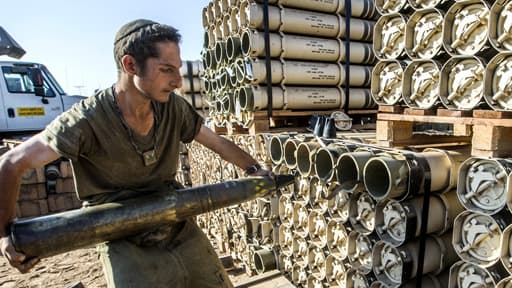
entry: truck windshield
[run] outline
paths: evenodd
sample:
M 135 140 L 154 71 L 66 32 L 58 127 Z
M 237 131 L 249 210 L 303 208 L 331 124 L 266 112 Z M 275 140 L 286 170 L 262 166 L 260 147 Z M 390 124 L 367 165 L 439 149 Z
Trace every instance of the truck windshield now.
M 50 72 L 44 65 L 39 65 L 42 67 L 40 67 L 43 72 L 47 76 L 53 87 L 55 87 L 55 88 L 60 95 L 67 95 L 51 73 Z

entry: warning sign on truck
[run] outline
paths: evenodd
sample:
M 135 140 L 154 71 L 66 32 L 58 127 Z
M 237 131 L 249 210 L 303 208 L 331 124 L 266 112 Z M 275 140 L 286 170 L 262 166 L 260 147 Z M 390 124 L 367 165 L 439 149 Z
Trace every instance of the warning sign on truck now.
M 23 107 L 21 108 L 17 108 L 17 112 L 18 116 L 22 117 L 25 116 L 25 117 L 30 116 L 44 116 L 45 114 L 44 108 L 42 107 Z

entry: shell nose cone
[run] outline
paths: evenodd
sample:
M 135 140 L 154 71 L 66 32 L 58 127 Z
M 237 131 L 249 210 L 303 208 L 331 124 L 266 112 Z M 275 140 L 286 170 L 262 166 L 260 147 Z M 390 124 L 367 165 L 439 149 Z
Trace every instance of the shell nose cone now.
M 287 186 L 295 182 L 295 178 L 293 175 L 289 174 L 281 174 L 275 176 L 276 187 L 277 189 L 280 188 Z

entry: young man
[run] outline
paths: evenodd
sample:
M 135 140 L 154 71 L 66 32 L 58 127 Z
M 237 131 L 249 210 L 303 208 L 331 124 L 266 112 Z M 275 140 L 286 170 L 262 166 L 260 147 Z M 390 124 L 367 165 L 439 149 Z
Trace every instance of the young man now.
M 156 191 L 166 191 L 179 187 L 174 178 L 176 170 L 180 141 L 186 143 L 195 140 L 216 152 L 224 159 L 246 170 L 249 175 L 273 175 L 268 171 L 262 169 L 253 158 L 231 142 L 217 135 L 203 125 L 203 120 L 189 104 L 171 92 L 182 85 L 179 70 L 181 63 L 179 47 L 180 36 L 175 28 L 142 19 L 125 24 L 115 36 L 114 51 L 118 72 L 118 80 L 116 84 L 79 103 L 56 119 L 42 132 L 5 154 L 0 160 L 0 182 L 3 186 L 0 196 L 0 250 L 12 266 L 25 273 L 37 263 L 38 259 L 28 259 L 14 249 L 5 231 L 7 225 L 14 217 L 21 176 L 28 169 L 41 166 L 62 156 L 71 159 L 78 195 L 88 205 L 135 197 Z M 102 244 L 98 248 L 109 287 L 231 287 L 232 285 L 208 239 L 191 219 L 181 223 L 162 227 L 131 237 Z

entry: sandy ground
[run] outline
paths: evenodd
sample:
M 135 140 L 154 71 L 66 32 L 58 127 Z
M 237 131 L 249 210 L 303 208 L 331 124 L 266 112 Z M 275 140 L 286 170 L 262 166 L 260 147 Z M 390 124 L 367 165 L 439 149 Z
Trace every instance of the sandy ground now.
M 82 249 L 44 259 L 39 263 L 27 274 L 22 274 L 10 266 L 4 258 L 0 256 L 0 288 L 45 288 L 49 287 L 60 288 L 72 288 L 75 283 L 80 282 L 86 288 L 106 288 L 106 284 L 103 276 L 102 267 L 94 248 Z M 241 271 L 227 270 L 234 285 L 237 286 L 257 288 L 289 288 L 294 286 L 287 280 L 283 277 L 274 278 L 263 282 L 246 285 L 241 285 L 253 278 Z M 75 286 L 78 288 L 82 286 Z
M 106 286 L 103 276 L 101 265 L 94 247 L 87 249 L 82 249 L 67 253 L 44 259 L 39 263 L 27 274 L 22 274 L 8 264 L 5 258 L 1 257 L 0 262 L 0 287 L 5 288 L 23 288 L 27 287 L 36 288 L 51 287 L 66 288 L 77 282 L 81 282 L 84 287 L 105 288 Z

